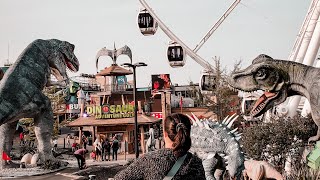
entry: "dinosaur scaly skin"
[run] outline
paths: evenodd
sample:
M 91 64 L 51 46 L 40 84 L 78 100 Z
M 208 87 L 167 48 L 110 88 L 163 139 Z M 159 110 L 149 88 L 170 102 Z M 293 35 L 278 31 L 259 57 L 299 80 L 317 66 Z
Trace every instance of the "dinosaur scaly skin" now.
M 215 177 L 214 173 L 216 170 L 216 166 L 219 159 L 217 159 L 217 155 L 223 158 L 224 160 L 223 164 L 225 169 L 228 170 L 230 177 L 235 178 L 240 178 L 241 173 L 244 168 L 244 156 L 238 141 L 241 137 L 241 134 L 237 133 L 237 129 L 232 130 L 231 127 L 233 123 L 237 118 L 239 116 L 233 117 L 235 114 L 229 118 L 227 117 L 221 124 L 218 122 L 214 122 L 210 120 L 198 120 L 197 117 L 195 122 L 190 116 L 189 118 L 194 121 L 191 130 L 191 134 L 192 146 L 190 151 L 195 153 L 202 159 L 206 177 L 209 180 L 220 179 L 220 177 Z
M 320 137 L 320 128 L 319 130 L 320 122 L 320 69 L 313 67 L 290 61 L 280 60 L 276 60 L 266 55 L 260 55 L 254 59 L 251 65 L 245 69 L 238 72 L 233 73 L 229 81 L 229 84 L 236 89 L 248 92 L 259 90 L 266 91 L 256 102 L 251 111 L 251 116 L 256 117 L 262 114 L 271 108 L 285 101 L 288 96 L 298 95 L 305 96 L 311 104 L 312 117 L 318 128 L 317 135 L 309 138 L 309 141 L 317 141 Z
M 53 114 L 50 100 L 42 92 L 43 88 L 53 84 L 50 81 L 50 75 L 52 74 L 59 80 L 58 84 L 65 85 L 68 78 L 66 70 L 67 66 L 72 71 L 78 71 L 79 63 L 74 53 L 74 45 L 67 42 L 54 39 L 48 40 L 41 40 L 39 39 L 34 41 L 29 45 L 25 49 L 14 64 L 8 69 L 0 83 L 0 154 L 1 156 L 3 151 L 9 154 L 11 150 L 13 135 L 18 120 L 22 118 L 34 118 L 35 128 L 35 133 L 38 140 L 38 149 L 41 161 L 53 159 L 51 148 L 51 137 L 53 129 Z M 0 168 L 3 168 L 5 164 L 0 157 Z

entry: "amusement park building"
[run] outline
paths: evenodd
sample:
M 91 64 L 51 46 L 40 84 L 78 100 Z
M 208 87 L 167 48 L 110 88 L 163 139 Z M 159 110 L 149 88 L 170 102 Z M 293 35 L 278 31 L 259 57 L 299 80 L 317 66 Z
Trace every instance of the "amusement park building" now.
M 101 91 L 91 92 L 90 97 L 90 101 L 86 102 L 85 115 L 78 118 L 68 124 L 69 127 L 78 128 L 80 134 L 83 132 L 93 140 L 99 135 L 99 137 L 106 137 L 110 139 L 116 134 L 121 143 L 122 148 L 119 151 L 125 151 L 129 153 L 134 153 L 134 129 L 133 98 L 133 89 L 131 84 L 124 79 L 125 83 L 119 84 L 118 77 L 103 77 L 107 79 L 96 76 L 97 82 L 100 82 Z M 156 138 L 161 137 L 162 130 L 161 119 L 167 114 L 178 112 L 189 114 L 193 113 L 197 116 L 209 118 L 210 117 L 215 118 L 215 115 L 206 108 L 199 107 L 194 103 L 193 96 L 190 92 L 191 89 L 198 88 L 197 85 L 193 86 L 180 86 L 176 85 L 171 87 L 171 90 L 155 93 L 149 88 L 137 88 L 137 92 L 138 112 L 137 119 L 139 127 L 139 147 L 140 151 L 145 152 L 145 143 L 148 136 L 149 127 L 154 127 Z M 161 146 L 161 141 L 158 145 Z

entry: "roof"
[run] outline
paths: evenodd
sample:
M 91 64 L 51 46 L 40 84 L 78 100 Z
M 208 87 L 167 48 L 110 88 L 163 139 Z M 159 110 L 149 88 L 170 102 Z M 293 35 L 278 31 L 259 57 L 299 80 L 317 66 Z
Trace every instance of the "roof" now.
M 67 126 L 71 127 L 90 126 L 106 126 L 125 125 L 133 125 L 134 123 L 134 117 L 128 118 L 109 119 L 95 119 L 95 117 L 79 117 L 79 118 L 69 123 Z M 138 113 L 138 124 L 152 124 L 160 121 L 161 120 L 152 116 L 140 115 Z
M 133 72 L 124 68 L 121 67 L 115 64 L 111 65 L 113 66 L 107 67 L 99 72 L 99 73 L 96 74 L 96 76 L 117 76 L 128 75 L 133 74 Z

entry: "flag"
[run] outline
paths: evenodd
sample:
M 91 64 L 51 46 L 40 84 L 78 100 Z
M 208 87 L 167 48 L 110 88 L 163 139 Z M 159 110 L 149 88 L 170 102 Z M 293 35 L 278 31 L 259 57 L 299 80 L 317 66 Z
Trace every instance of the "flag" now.
M 181 109 L 181 113 L 182 113 L 183 103 L 183 97 L 181 95 L 179 104 Z
M 6 161 L 10 161 L 12 159 L 3 151 L 2 155 L 2 159 Z

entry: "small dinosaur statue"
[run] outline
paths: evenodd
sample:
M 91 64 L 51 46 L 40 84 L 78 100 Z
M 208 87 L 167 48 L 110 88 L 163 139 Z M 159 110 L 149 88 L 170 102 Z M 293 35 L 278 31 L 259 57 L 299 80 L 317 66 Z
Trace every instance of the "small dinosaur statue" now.
M 38 142 L 38 146 L 39 156 L 42 162 L 55 159 L 54 158 L 51 151 L 51 137 L 53 130 L 53 113 L 50 100 L 44 95 L 42 91 L 45 86 L 49 86 L 54 84 L 65 85 L 68 78 L 66 70 L 67 66 L 72 71 L 78 71 L 79 67 L 79 63 L 74 53 L 75 46 L 68 42 L 55 39 L 45 40 L 38 39 L 29 44 L 20 55 L 15 63 L 8 69 L 0 83 L 0 156 L 4 152 L 10 155 L 14 132 L 18 120 L 22 118 L 34 118 L 35 132 Z M 58 83 L 54 83 L 50 81 L 50 75 L 52 74 L 58 79 Z M 4 161 L 0 160 L 0 169 L 6 167 Z
M 284 179 L 282 175 L 271 165 L 268 163 L 264 161 L 258 161 L 250 159 L 251 160 L 246 160 L 244 163 L 245 169 L 243 172 L 243 173 L 245 180 L 247 180 L 247 178 L 254 180 L 273 179 L 279 180 L 283 180 Z
M 244 155 L 238 142 L 242 135 L 238 133 L 236 128 L 232 130 L 231 128 L 234 121 L 239 117 L 234 115 L 230 117 L 226 117 L 221 123 L 208 120 L 199 120 L 196 116 L 192 114 L 194 118 L 187 115 L 193 121 L 191 131 L 191 135 L 192 145 L 190 151 L 195 153 L 202 159 L 206 177 L 207 180 L 221 179 L 221 173 L 217 173 L 220 160 L 222 160 L 222 164 L 223 168 L 227 170 L 231 178 L 240 178 L 241 173 L 244 168 L 243 161 L 244 163 Z
M 276 60 L 266 55 L 262 54 L 255 58 L 250 66 L 243 70 L 236 72 L 234 72 L 229 80 L 229 84 L 234 88 L 242 91 L 249 92 L 259 90 L 263 90 L 264 94 L 256 101 L 250 113 L 253 118 L 261 115 L 269 109 L 284 102 L 287 97 L 297 95 L 305 96 L 308 100 L 310 102 L 313 120 L 318 127 L 317 135 L 309 138 L 308 142 L 319 140 L 320 136 L 320 69 L 313 67 L 290 61 L 280 60 Z

